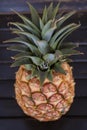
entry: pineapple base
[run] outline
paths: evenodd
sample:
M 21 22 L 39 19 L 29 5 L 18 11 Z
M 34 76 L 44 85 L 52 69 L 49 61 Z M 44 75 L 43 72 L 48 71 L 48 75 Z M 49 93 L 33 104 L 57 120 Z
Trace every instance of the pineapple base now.
M 62 64 L 63 69 L 68 73 L 66 75 L 54 72 L 53 73 L 53 80 L 52 82 L 47 79 L 44 82 L 43 86 L 40 86 L 40 82 L 38 78 L 36 78 L 36 77 L 29 80 L 26 80 L 26 78 L 29 74 L 31 72 L 26 71 L 24 67 L 25 66 L 21 66 L 16 74 L 15 91 L 16 99 L 20 107 L 21 107 L 25 114 L 34 118 L 40 121 L 50 121 L 57 120 L 69 110 L 71 105 L 73 101 L 74 95 L 75 95 L 74 88 L 75 85 L 72 73 L 72 67 L 66 62 Z

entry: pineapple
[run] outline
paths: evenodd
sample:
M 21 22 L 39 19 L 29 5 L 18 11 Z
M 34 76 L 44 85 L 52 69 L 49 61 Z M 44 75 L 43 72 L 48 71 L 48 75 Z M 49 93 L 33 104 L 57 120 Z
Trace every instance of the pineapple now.
M 72 72 L 72 68 L 69 64 L 68 62 L 70 62 L 69 56 L 73 55 L 77 55 L 81 53 L 75 49 L 78 45 L 71 42 L 64 42 L 64 41 L 68 35 L 69 35 L 81 25 L 79 24 L 71 23 L 67 25 L 63 25 L 64 22 L 76 12 L 74 11 L 70 12 L 66 14 L 62 15 L 62 13 L 59 13 L 59 4 L 55 7 L 54 7 L 52 2 L 47 8 L 45 5 L 41 18 L 35 8 L 29 3 L 28 4 L 31 14 L 31 18 L 29 18 L 15 11 L 14 12 L 20 17 L 23 22 L 22 23 L 16 22 L 12 22 L 8 23 L 13 27 L 11 29 L 12 33 L 16 34 L 19 36 L 18 37 L 5 41 L 5 43 L 10 42 L 18 43 L 16 44 L 11 46 L 7 49 L 14 51 L 16 51 L 19 53 L 12 57 L 14 60 L 14 62 L 11 67 L 14 67 L 19 66 L 19 69 L 16 74 L 15 91 L 16 98 L 17 102 L 24 112 L 26 114 L 40 121 L 50 121 L 57 120 L 69 110 L 74 98 L 75 94 L 75 84 Z

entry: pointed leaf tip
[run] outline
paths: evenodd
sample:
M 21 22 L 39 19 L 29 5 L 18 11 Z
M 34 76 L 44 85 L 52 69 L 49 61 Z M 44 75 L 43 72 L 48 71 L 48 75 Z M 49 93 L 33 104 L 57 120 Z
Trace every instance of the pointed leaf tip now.
M 53 7 L 53 2 L 51 2 L 47 9 L 47 16 L 48 20 L 52 19 Z
M 60 3 L 60 1 L 54 9 L 52 13 L 52 17 L 55 18 L 57 15 L 59 9 Z
M 44 24 L 47 22 L 47 7 L 45 6 L 43 10 L 42 20 Z
M 62 68 L 60 63 L 56 63 L 54 66 L 54 69 L 55 71 L 63 74 L 66 75 L 66 71 Z
M 36 9 L 28 2 L 26 3 L 28 4 L 31 14 L 32 22 L 37 26 L 39 27 L 39 15 Z

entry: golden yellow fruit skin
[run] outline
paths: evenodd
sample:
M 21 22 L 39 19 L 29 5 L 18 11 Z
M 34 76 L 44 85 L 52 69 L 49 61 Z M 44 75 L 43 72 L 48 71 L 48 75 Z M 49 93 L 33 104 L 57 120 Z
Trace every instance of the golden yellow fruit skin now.
M 74 95 L 75 94 L 74 89 L 75 84 L 74 81 L 72 73 L 72 68 L 68 63 L 64 62 L 62 65 L 63 69 L 66 70 L 67 74 L 66 75 L 54 72 L 53 73 L 53 80 L 51 83 L 47 78 L 44 82 L 43 86 L 40 86 L 40 84 L 39 79 L 35 77 L 29 80 L 26 80 L 26 76 L 30 74 L 30 72 L 25 70 L 24 66 L 21 66 L 16 74 L 15 91 L 16 99 L 20 107 L 21 107 L 25 114 L 26 114 L 34 118 L 35 118 L 40 121 L 51 121 L 56 120 L 58 119 L 68 111 L 73 101 Z

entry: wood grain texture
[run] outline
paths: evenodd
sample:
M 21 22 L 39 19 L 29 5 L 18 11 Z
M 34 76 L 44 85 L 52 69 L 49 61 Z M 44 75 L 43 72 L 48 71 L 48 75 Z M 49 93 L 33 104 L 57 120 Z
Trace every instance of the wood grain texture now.
M 0 19 L 3 19 L 1 20 L 0 21 L 0 30 L 3 29 L 3 30 L 8 28 L 7 23 L 11 21 L 16 21 L 21 22 L 20 18 L 14 13 L 15 14 L 8 14 L 0 15 Z M 70 18 L 67 20 L 66 25 L 68 21 L 68 23 L 71 22 L 76 22 L 76 23 L 80 22 L 82 24 L 80 25 L 86 27 L 87 25 L 87 14 L 85 10 L 85 12 L 79 11 L 77 11 L 76 14 L 75 14 Z M 25 15 L 30 18 L 30 16 L 29 12 L 25 12 L 27 13 L 22 13 Z M 63 12 L 66 12 L 66 10 L 63 10 Z M 61 11 L 60 10 L 60 12 L 61 12 Z M 20 11 L 20 13 L 21 13 L 21 12 Z M 40 14 L 40 16 L 41 16 L 41 15 Z
M 71 42 L 71 41 L 74 42 L 87 42 L 87 36 L 86 38 L 87 32 L 86 34 L 87 28 L 85 27 L 81 27 L 75 31 L 68 37 L 67 38 L 65 41 L 66 43 L 66 41 Z M 3 30 L 5 29 L 1 29 L 0 32 L 0 43 L 1 45 L 3 41 L 14 37 L 18 35 L 16 35 L 11 33 L 12 32 L 8 29 Z M 80 36 L 81 36 L 81 37 L 80 38 Z
M 0 68 L 2 71 L 0 73 L 0 80 L 13 79 L 15 78 L 15 73 L 18 69 L 18 67 L 16 68 L 17 67 L 13 68 L 10 67 L 11 63 L 7 62 L 3 63 L 5 62 L 1 63 L 0 64 Z M 77 78 L 83 78 L 81 79 L 86 78 L 87 80 L 87 71 L 86 66 L 87 68 L 87 62 L 81 62 L 83 61 L 79 62 L 74 62 L 70 65 L 72 65 L 74 69 L 73 68 L 74 77 Z
M 17 129 L 15 130 L 33 130 L 37 129 L 38 130 L 44 130 L 44 129 L 48 130 L 46 129 L 51 130 L 72 130 L 70 129 L 75 130 L 86 130 L 87 126 L 87 119 L 83 118 L 85 119 L 81 118 L 62 118 L 58 121 L 53 122 L 49 122 L 45 123 L 39 122 L 35 120 L 31 120 L 27 118 L 21 119 L 22 118 L 18 118 L 14 119 L 16 118 L 13 118 L 9 119 L 1 119 L 0 122 L 0 129 L 3 130 L 11 130 L 15 128 Z
M 2 118 L 10 117 L 8 118 L 13 117 L 25 117 L 26 116 L 18 105 L 15 99 L 13 98 L 14 99 L 7 98 L 9 99 L 0 99 L 0 106 L 1 104 L 0 109 L 0 116 L 1 118 L 4 117 Z M 69 111 L 65 116 L 87 116 L 87 103 L 86 105 L 87 98 L 76 98 L 75 97 L 74 102 L 71 107 Z
M 28 6 L 27 5 L 25 1 L 26 0 L 14 0 L 16 1 L 11 0 L 5 1 L 7 0 L 3 0 L 0 4 L 0 14 L 5 14 L 12 13 L 11 9 L 14 9 L 20 12 L 29 12 Z M 84 1 L 76 0 L 72 1 L 74 0 L 60 0 L 62 1 L 61 8 L 61 9 L 65 10 L 63 9 L 68 10 L 72 10 L 72 9 L 80 11 L 82 10 L 86 10 L 87 8 L 87 1 L 85 0 Z M 40 13 L 41 11 L 44 6 L 45 5 L 49 5 L 50 2 L 54 2 L 54 4 L 58 3 L 60 1 L 58 0 L 27 0 L 34 5 L 38 10 Z
M 14 98 L 15 96 L 14 90 L 14 86 L 15 80 L 9 79 L 11 80 L 0 80 L 0 98 L 6 98 L 4 99 L 9 98 Z M 87 97 L 87 79 L 75 79 L 76 84 L 75 87 L 75 91 L 76 97 Z
M 10 43 L 8 44 L 0 44 L 0 63 L 3 62 L 8 61 L 12 62 L 13 60 L 10 58 L 16 54 L 18 53 L 16 52 L 14 52 L 7 50 L 7 46 L 8 47 L 12 45 L 16 45 L 14 43 Z M 87 43 L 77 43 L 79 44 L 79 48 L 76 49 L 79 50 L 79 51 L 84 53 L 84 55 L 80 55 L 74 56 L 72 57 L 73 61 L 78 61 L 79 60 L 84 61 L 82 60 L 86 61 L 87 59 Z M 74 44 L 76 44 L 75 42 Z M 16 44 L 17 44 L 17 43 L 16 42 Z M 4 52 L 4 53 L 3 54 L 3 52 Z

